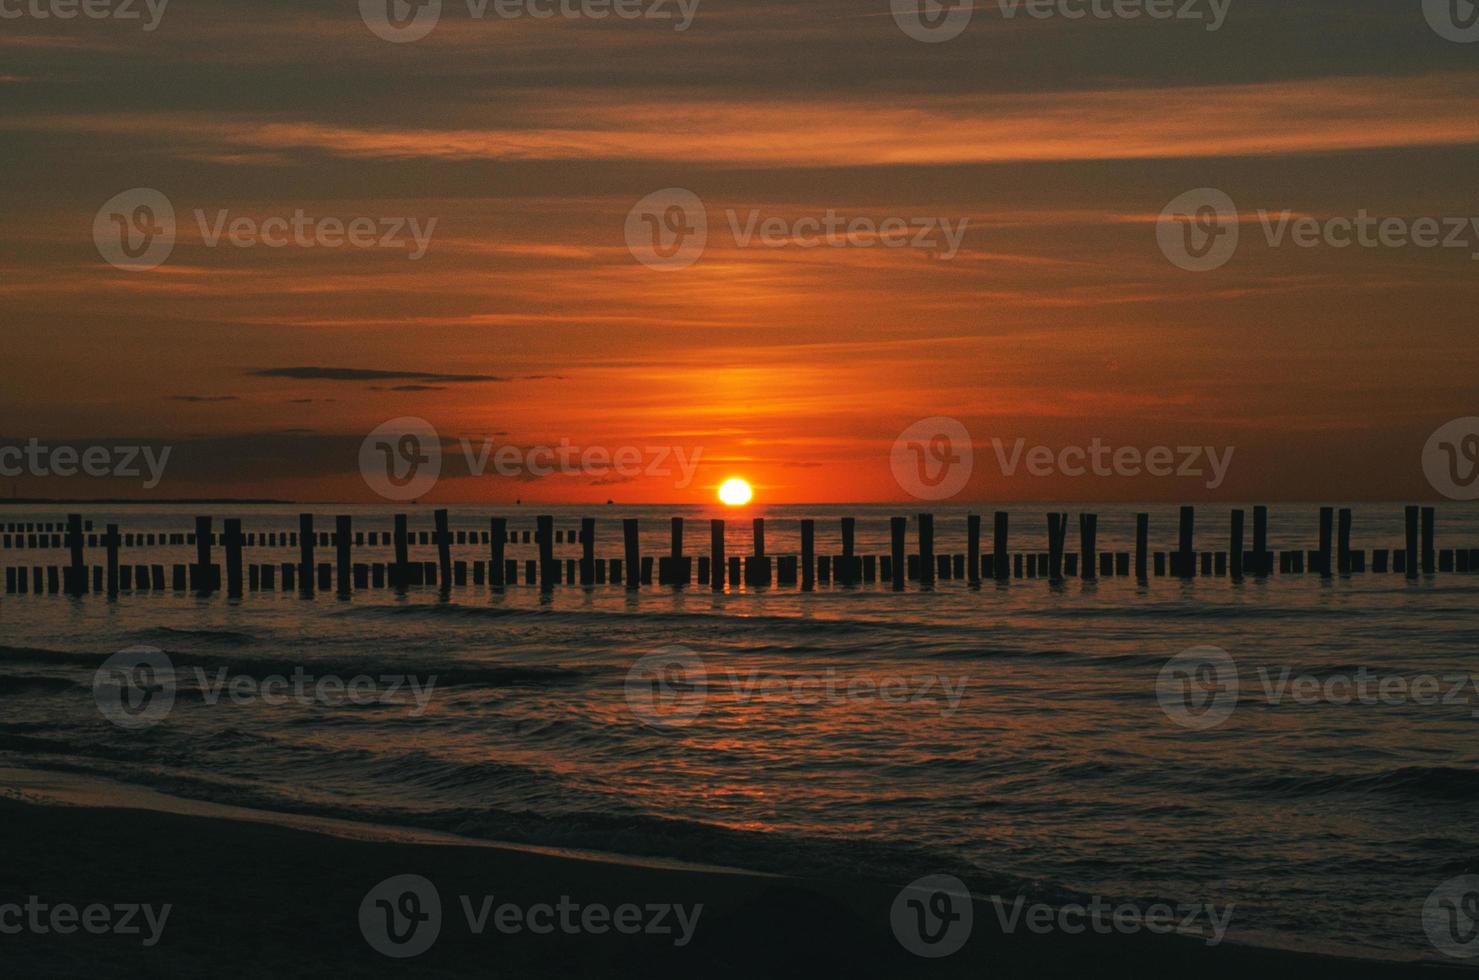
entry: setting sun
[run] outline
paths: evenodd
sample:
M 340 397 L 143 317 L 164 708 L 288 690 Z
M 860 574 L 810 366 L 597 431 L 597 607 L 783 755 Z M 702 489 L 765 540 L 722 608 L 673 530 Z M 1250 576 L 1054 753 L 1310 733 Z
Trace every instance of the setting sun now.
M 731 506 L 741 506 L 750 502 L 752 498 L 752 490 L 749 484 L 741 479 L 736 478 L 725 481 L 720 487 L 718 493 L 719 499 L 725 504 Z

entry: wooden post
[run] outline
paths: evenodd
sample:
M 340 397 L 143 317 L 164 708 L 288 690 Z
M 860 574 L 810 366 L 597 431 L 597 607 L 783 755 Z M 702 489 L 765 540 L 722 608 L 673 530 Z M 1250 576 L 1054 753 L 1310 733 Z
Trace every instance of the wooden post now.
M 856 519 L 852 517 L 843 517 L 841 521 L 842 555 L 841 557 L 842 569 L 838 579 L 843 586 L 855 586 L 857 582 L 857 576 L 854 571 L 855 553 L 855 539 Z
M 1253 543 L 1254 561 L 1253 568 L 1254 574 L 1263 577 L 1272 574 L 1272 562 L 1268 549 L 1268 508 L 1264 505 L 1256 505 L 1254 509 L 1254 522 Z
M 712 592 L 724 592 L 726 578 L 725 555 L 725 521 L 721 519 L 711 519 L 711 571 L 710 580 Z
M 638 520 L 634 518 L 623 519 L 623 531 L 625 552 L 626 588 L 630 590 L 636 590 L 640 587 L 639 574 L 640 563 L 639 534 Z
M 447 509 L 436 509 L 434 513 L 434 524 L 436 541 L 438 553 L 438 565 L 440 582 L 443 590 L 450 589 L 452 584 L 451 559 L 450 551 L 452 540 L 449 530 L 449 515 Z
M 934 552 L 934 537 L 933 514 L 922 513 L 917 516 L 918 527 L 920 574 L 921 587 L 927 589 L 933 588 L 936 571 Z
M 803 591 L 814 591 L 816 582 L 815 573 L 815 521 L 811 519 L 802 519 L 801 524 L 801 543 L 802 585 Z
M 403 591 L 410 585 L 409 538 L 407 527 L 407 515 L 397 513 L 394 517 L 393 543 L 394 547 L 393 585 L 398 589 Z
M 66 590 L 70 595 L 81 596 L 87 592 L 87 573 L 84 561 L 84 535 L 81 514 L 69 514 L 67 522 L 67 541 L 70 551 L 70 566 L 67 577 Z
M 1194 506 L 1182 506 L 1180 510 L 1178 559 L 1179 573 L 1182 577 L 1194 577 L 1195 573 L 1194 521 L 1195 517 Z
M 505 548 L 507 541 L 507 518 L 496 517 L 490 519 L 490 561 L 488 573 L 488 581 L 491 588 L 501 589 L 506 585 L 505 562 Z
M 1136 542 L 1135 563 L 1137 580 L 1145 581 L 1149 577 L 1148 554 L 1148 513 L 1136 513 Z
M 1063 579 L 1063 549 L 1066 536 L 1066 514 L 1050 513 L 1047 517 L 1048 521 L 1049 551 L 1049 577 L 1051 581 L 1057 582 Z
M 1419 573 L 1418 551 L 1419 531 L 1419 508 L 1415 506 L 1406 506 L 1405 511 L 1405 549 L 1404 560 L 1400 564 L 1400 569 L 1404 571 L 1408 578 L 1416 578 Z
M 969 584 L 978 586 L 981 581 L 981 565 L 980 554 L 981 532 L 981 517 L 977 514 L 969 514 L 967 518 L 968 525 L 967 558 L 967 578 Z
M 119 547 L 120 541 L 119 526 L 115 524 L 107 524 L 104 540 L 106 555 L 106 591 L 109 598 L 116 598 L 119 588 Z
M 351 515 L 337 515 L 335 519 L 336 527 L 335 535 L 336 543 L 337 593 L 342 596 L 350 595 L 352 591 L 352 545 L 353 537 Z
M 1088 581 L 1097 577 L 1097 514 L 1080 514 L 1081 549 L 1083 557 L 1082 577 Z
M 1343 508 L 1338 511 L 1337 564 L 1338 570 L 1341 575 L 1349 575 L 1352 571 L 1351 542 L 1352 522 L 1352 510 L 1348 508 Z
M 1243 509 L 1234 509 L 1231 513 L 1230 548 L 1231 556 L 1231 575 L 1234 580 L 1240 580 L 1244 573 L 1244 552 L 1243 548 L 1245 515 Z
M 583 586 L 589 586 L 594 585 L 596 576 L 595 567 L 594 542 L 595 534 L 595 519 L 582 517 L 580 535 L 582 549 L 582 557 L 580 567 L 580 581 Z
M 1319 513 L 1319 571 L 1322 577 L 1330 577 L 1333 571 L 1332 556 L 1332 544 L 1334 509 L 1330 507 L 1321 507 Z
M 552 590 L 558 575 L 558 570 L 553 557 L 553 515 L 540 515 L 536 518 L 539 558 L 539 575 L 540 587 L 542 591 Z
M 302 513 L 299 518 L 300 526 L 299 530 L 300 558 L 298 575 L 301 594 L 310 595 L 314 591 L 313 579 L 315 566 L 314 561 L 314 551 L 315 537 L 313 527 L 314 522 L 312 513 Z
M 1432 575 L 1436 571 L 1435 560 L 1435 508 L 1430 506 L 1421 508 L 1421 550 L 1422 572 L 1426 575 Z
M 994 577 L 999 581 L 1008 581 L 1011 575 L 1008 532 L 1009 528 L 1009 514 L 1004 511 L 996 511 L 994 515 L 993 568 Z
M 761 558 L 766 557 L 765 527 L 764 518 L 754 518 L 753 523 L 754 557 Z
M 763 518 L 756 518 L 752 520 L 753 538 L 753 556 L 745 562 L 745 584 L 750 587 L 757 587 L 765 583 L 765 577 L 761 571 L 766 559 L 765 546 L 765 527 Z
M 243 538 L 240 519 L 226 519 L 224 523 L 223 541 L 226 553 L 226 575 L 228 596 L 232 598 L 240 598 L 243 593 L 242 554 Z
M 907 518 L 894 516 L 891 520 L 891 569 L 892 587 L 894 591 L 903 591 L 905 586 L 906 568 L 906 542 Z
M 197 551 L 197 561 L 195 567 L 196 590 L 201 594 L 209 594 L 211 590 L 212 578 L 211 552 L 213 535 L 211 516 L 197 516 L 195 520 L 196 527 L 195 536 Z

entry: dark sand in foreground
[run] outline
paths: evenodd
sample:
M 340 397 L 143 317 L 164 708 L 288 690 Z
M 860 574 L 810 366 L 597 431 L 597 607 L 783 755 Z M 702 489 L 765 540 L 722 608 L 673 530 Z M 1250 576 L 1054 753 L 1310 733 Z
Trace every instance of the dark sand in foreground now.
M 158 945 L 144 949 L 138 937 L 0 935 L 7 977 L 480 977 L 904 977 L 1041 978 L 1115 975 L 1212 977 L 1407 978 L 1430 971 L 1417 965 L 1346 960 L 1234 946 L 1209 947 L 1195 937 L 1002 934 L 991 906 L 978 902 L 973 933 L 963 951 L 932 961 L 905 952 L 892 933 L 888 915 L 898 886 L 774 878 L 719 871 L 640 866 L 492 847 L 356 839 L 271 824 L 135 809 L 47 805 L 0 799 L 5 830 L 0 847 L 0 903 L 23 901 L 31 894 L 51 903 L 140 902 L 174 905 Z M 491 892 L 496 904 L 575 903 L 704 903 L 690 944 L 675 948 L 673 935 L 473 935 L 457 896 L 470 894 L 475 908 Z M 422 874 L 436 885 L 444 905 L 441 933 L 431 949 L 414 959 L 391 959 L 371 949 L 359 929 L 358 909 L 369 888 L 391 875 Z

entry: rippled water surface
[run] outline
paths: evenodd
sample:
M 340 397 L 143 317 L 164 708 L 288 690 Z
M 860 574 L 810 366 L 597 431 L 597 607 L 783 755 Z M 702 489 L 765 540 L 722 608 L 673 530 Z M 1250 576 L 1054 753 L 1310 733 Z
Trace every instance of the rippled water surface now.
M 402 822 L 500 839 L 572 845 L 768 869 L 908 880 L 935 871 L 954 872 L 980 888 L 1235 905 L 1232 939 L 1394 956 L 1425 955 L 1421 905 L 1433 887 L 1479 862 L 1476 689 L 1446 683 L 1435 703 L 1342 703 L 1268 695 L 1283 671 L 1329 681 L 1351 676 L 1467 678 L 1479 639 L 1479 576 L 1440 575 L 1415 581 L 1372 573 L 1327 581 L 1309 575 L 1235 584 L 1224 578 L 989 583 L 978 590 L 951 580 L 929 595 L 876 588 L 730 591 L 562 587 L 543 597 L 536 588 L 375 591 L 344 599 L 257 592 L 238 602 L 170 593 L 82 599 L 8 595 L 0 606 L 0 749 L 8 763 L 93 772 L 210 800 Z M 93 674 L 108 654 L 137 644 L 163 649 L 176 668 L 176 703 L 162 723 L 132 731 L 113 726 L 96 708 Z M 1200 732 L 1174 723 L 1157 696 L 1157 675 L 1176 653 L 1210 644 L 1235 658 L 1240 695 L 1226 723 Z M 819 553 L 839 552 L 838 516 L 858 516 L 859 553 L 887 553 L 889 509 L 777 508 L 766 515 L 769 554 L 796 553 L 799 517 L 817 518 Z M 372 703 L 344 703 L 335 690 L 277 705 L 211 691 L 220 679 L 290 677 L 299 668 L 306 677 L 375 678 Z M 601 557 L 621 557 L 620 517 L 642 518 L 644 554 L 666 554 L 671 514 L 690 516 L 687 553 L 708 554 L 707 511 L 593 508 Z M 1355 547 L 1402 547 L 1400 506 L 1357 505 Z M 1316 507 L 1274 507 L 1271 548 L 1315 548 Z M 88 516 L 139 531 L 191 529 L 192 511 L 125 507 Z M 1438 547 L 1479 547 L 1479 510 L 1439 508 Z M 1101 550 L 1133 548 L 1134 507 L 1060 506 L 1100 513 Z M 1045 507 L 1013 507 L 1013 550 L 1046 551 Z M 296 508 L 237 507 L 248 531 L 296 530 Z M 632 667 L 660 650 L 688 667 L 657 693 Z M 1226 550 L 1227 508 L 1198 509 L 1198 545 Z M 965 510 L 939 510 L 937 551 L 964 552 Z M 1174 548 L 1175 508 L 1151 509 L 1152 549 Z M 130 551 L 125 561 L 186 562 L 193 548 Z M 751 527 L 727 514 L 729 554 L 749 554 Z M 8 552 L 0 564 L 61 564 L 61 552 Z M 389 530 L 389 512 L 353 509 L 356 530 Z M 487 510 L 454 510 L 453 529 L 486 529 Z M 248 562 L 296 562 L 296 549 L 255 549 Z M 0 520 L 58 520 L 54 510 L 9 508 Z M 557 528 L 575 528 L 583 511 L 556 508 Z M 534 527 L 526 507 L 509 515 L 514 530 Z M 485 545 L 457 547 L 457 559 L 485 558 Z M 363 548 L 355 560 L 387 561 L 386 549 Z M 387 689 L 402 674 L 430 690 Z M 518 543 L 508 557 L 533 558 L 533 546 Z M 412 529 L 430 529 L 430 514 L 415 512 Z

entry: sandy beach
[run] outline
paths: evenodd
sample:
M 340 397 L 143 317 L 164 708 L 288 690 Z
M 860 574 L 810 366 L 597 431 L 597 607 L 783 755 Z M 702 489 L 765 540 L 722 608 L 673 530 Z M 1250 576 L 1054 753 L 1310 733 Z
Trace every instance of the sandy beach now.
M 507 847 L 385 828 L 257 813 L 215 816 L 211 805 L 178 802 L 179 813 L 141 807 L 169 798 L 123 790 L 123 806 L 84 805 L 79 782 L 13 775 L 0 809 L 7 828 L 0 856 L 0 902 L 23 906 L 3 920 L 24 926 L 4 939 L 9 975 L 20 977 L 218 976 L 223 977 L 395 976 L 484 977 L 820 976 L 1075 977 L 1104 974 L 1107 963 L 1125 975 L 1241 978 L 1270 971 L 1283 977 L 1410 978 L 1420 966 L 1321 957 L 1223 944 L 1213 947 L 1191 936 L 1003 933 L 994 905 L 977 897 L 969 940 L 951 956 L 925 960 L 905 951 L 889 922 L 898 887 L 884 882 L 807 880 Z M 381 881 L 415 874 L 434 884 L 442 905 L 438 931 L 427 949 L 412 958 L 391 957 L 373 948 L 359 922 L 361 905 Z M 59 905 L 124 907 L 149 906 L 132 921 L 133 932 L 57 934 L 50 910 Z M 623 906 L 642 930 L 624 935 L 611 926 Z M 543 921 L 498 908 L 533 910 L 544 904 L 556 911 Z M 611 910 L 611 921 L 589 914 L 592 907 Z

